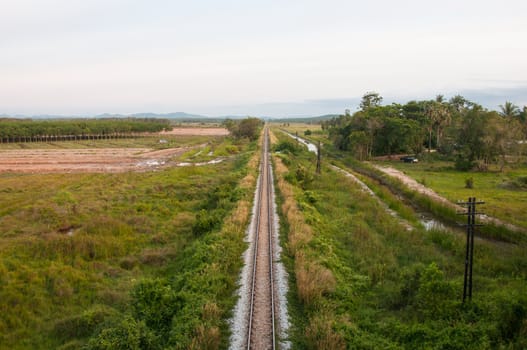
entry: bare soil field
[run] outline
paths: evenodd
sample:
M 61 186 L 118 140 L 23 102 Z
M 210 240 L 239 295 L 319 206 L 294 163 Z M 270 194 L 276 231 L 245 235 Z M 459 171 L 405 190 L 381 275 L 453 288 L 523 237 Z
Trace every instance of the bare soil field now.
M 8 149 L 0 150 L 0 173 L 12 172 L 17 173 L 55 173 L 88 172 L 102 173 L 107 172 L 147 171 L 169 166 L 172 158 L 180 155 L 193 148 L 202 146 L 182 147 L 157 150 L 145 147 L 99 148 L 70 148 L 14 149 Z M 182 127 L 159 133 L 155 135 L 178 136 L 225 136 L 229 134 L 227 129 L 215 127 L 210 128 L 190 127 Z
M 229 134 L 228 130 L 224 128 L 212 127 L 208 128 L 192 127 L 179 127 L 171 129 L 173 130 L 160 132 L 159 135 L 182 135 L 203 136 L 225 136 Z
M 154 150 L 146 148 L 108 148 L 86 149 L 42 149 L 20 150 L 0 150 L 0 172 L 35 173 L 99 172 L 119 172 L 152 170 L 166 166 L 171 158 L 182 154 L 190 149 L 190 147 L 180 147 L 161 150 Z

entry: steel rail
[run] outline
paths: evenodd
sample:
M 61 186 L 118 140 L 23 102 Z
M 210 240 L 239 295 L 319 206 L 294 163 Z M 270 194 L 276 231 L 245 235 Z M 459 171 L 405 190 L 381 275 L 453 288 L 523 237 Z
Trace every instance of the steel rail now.
M 267 162 L 267 180 L 268 184 L 267 188 L 268 192 L 267 198 L 268 202 L 267 210 L 268 218 L 269 244 L 269 263 L 270 285 L 271 307 L 272 331 L 272 349 L 274 350 L 276 346 L 275 341 L 275 316 L 274 293 L 274 288 L 273 257 L 273 230 L 274 226 L 273 215 L 273 202 L 272 183 L 271 170 L 272 172 L 271 164 L 269 161 L 269 151 L 268 153 L 269 142 L 268 129 L 266 129 L 266 145 L 267 150 L 265 155 Z
M 271 307 L 272 337 L 272 350 L 276 349 L 275 336 L 275 308 L 274 304 L 273 263 L 272 236 L 273 231 L 272 212 L 272 186 L 270 173 L 271 169 L 268 159 L 268 129 L 266 129 L 264 135 L 264 141 L 262 153 L 261 175 L 259 183 L 260 185 L 258 197 L 256 223 L 254 240 L 253 263 L 252 279 L 250 295 L 250 302 L 249 319 L 247 331 L 247 350 L 251 350 L 251 338 L 252 334 L 256 279 L 256 271 L 258 251 L 258 243 L 260 230 L 262 199 L 265 185 L 267 185 L 267 210 L 269 245 L 269 271 Z

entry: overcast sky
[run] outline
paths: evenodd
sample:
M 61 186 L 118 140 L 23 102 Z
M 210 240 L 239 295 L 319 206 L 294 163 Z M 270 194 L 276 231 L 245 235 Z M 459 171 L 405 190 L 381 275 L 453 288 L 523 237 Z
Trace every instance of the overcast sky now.
M 376 1 L 300 0 L 192 0 L 0 0 L 0 114 L 44 114 L 83 115 L 104 113 L 169 112 L 182 111 L 213 116 L 227 114 L 285 116 L 314 115 L 343 112 L 344 108 L 356 109 L 358 100 L 366 91 L 377 91 L 389 102 L 432 98 L 437 94 L 451 95 L 460 93 L 493 109 L 507 100 L 523 106 L 527 103 L 527 0 L 450 0 L 436 1 L 420 0 Z

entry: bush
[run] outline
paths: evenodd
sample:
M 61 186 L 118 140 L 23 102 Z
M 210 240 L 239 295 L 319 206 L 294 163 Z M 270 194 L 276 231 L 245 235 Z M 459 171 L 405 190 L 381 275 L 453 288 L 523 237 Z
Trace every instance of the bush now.
M 91 335 L 99 325 L 111 316 L 115 316 L 116 312 L 112 309 L 101 307 L 97 307 L 92 309 L 84 311 L 82 314 L 69 317 L 59 320 L 55 324 L 53 332 L 59 337 L 66 339 L 84 337 Z
M 506 342 L 518 340 L 523 343 L 527 343 L 527 300 L 525 296 L 520 296 L 508 293 L 504 293 L 504 295 L 499 296 L 496 302 L 496 309 L 493 318 L 495 318 L 498 325 L 499 337 Z
M 299 165 L 295 173 L 296 179 L 301 185 L 301 186 L 305 191 L 309 186 L 314 180 L 314 176 L 313 175 L 308 169 L 301 165 Z
M 138 284 L 132 292 L 132 305 L 133 315 L 138 319 L 142 320 L 149 328 L 159 332 L 168 332 L 171 326 L 173 316 L 180 309 L 183 302 L 177 295 L 170 285 L 159 279 L 146 280 Z
M 468 171 L 474 168 L 475 164 L 473 161 L 466 159 L 461 156 L 459 156 L 456 158 L 455 165 L 455 169 L 461 171 Z
M 192 227 L 192 233 L 196 236 L 200 236 L 206 233 L 211 231 L 219 226 L 221 222 L 223 215 L 217 210 L 208 211 L 204 209 L 201 209 L 196 216 L 196 220 Z
M 275 145 L 273 148 L 274 151 L 283 153 L 297 155 L 300 151 L 298 145 L 293 142 L 289 140 L 284 140 Z
M 424 317 L 437 318 L 448 316 L 451 310 L 451 306 L 454 298 L 454 291 L 450 283 L 446 281 L 443 273 L 434 262 L 432 263 L 424 269 L 419 280 L 419 288 L 416 295 L 416 305 L 419 311 Z
M 161 349 L 156 338 L 143 321 L 136 321 L 132 316 L 127 316 L 120 322 L 116 326 L 104 329 L 94 338 L 90 339 L 86 349 L 90 350 L 154 350 Z

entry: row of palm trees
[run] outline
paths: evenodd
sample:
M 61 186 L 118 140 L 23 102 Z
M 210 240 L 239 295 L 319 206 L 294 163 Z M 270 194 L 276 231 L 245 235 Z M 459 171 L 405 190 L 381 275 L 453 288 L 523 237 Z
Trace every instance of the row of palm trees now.
M 0 142 L 33 142 L 53 140 L 70 140 L 104 138 L 119 138 L 128 137 L 141 134 L 161 131 L 170 127 L 170 122 L 165 119 L 142 119 L 136 118 L 116 119 L 81 119 L 59 120 L 38 120 L 5 118 L 0 120 Z

